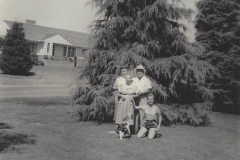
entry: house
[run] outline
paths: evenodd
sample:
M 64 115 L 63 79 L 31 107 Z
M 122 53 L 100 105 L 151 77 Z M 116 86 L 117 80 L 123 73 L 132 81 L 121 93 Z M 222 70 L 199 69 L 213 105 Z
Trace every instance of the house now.
M 83 52 L 88 48 L 88 41 L 89 35 L 90 34 L 73 31 L 54 28 L 36 25 L 36 21 L 30 20 L 26 20 L 26 21 L 23 25 L 26 40 L 29 42 L 29 46 L 32 53 L 39 55 L 45 55 L 57 57 L 81 57 L 83 56 Z M 6 35 L 6 31 L 11 28 L 11 27 L 14 22 L 5 20 L 0 23 L 0 36 L 4 36 Z

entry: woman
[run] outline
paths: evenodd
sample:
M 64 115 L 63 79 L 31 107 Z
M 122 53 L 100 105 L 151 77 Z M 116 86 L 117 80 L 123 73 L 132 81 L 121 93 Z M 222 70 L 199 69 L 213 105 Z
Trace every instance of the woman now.
M 134 100 L 131 100 L 135 109 L 139 109 L 143 110 L 144 114 L 143 124 L 137 135 L 138 138 L 142 138 L 147 132 L 148 130 L 148 138 L 150 139 L 154 139 L 156 133 L 160 128 L 160 126 L 162 119 L 159 108 L 155 105 L 154 104 L 154 95 L 151 93 L 150 92 L 147 96 L 147 104 L 145 105 L 136 106 L 134 102 Z
M 126 78 L 125 80 L 128 71 L 127 67 L 123 66 L 120 68 L 121 76 L 116 79 L 112 89 L 113 92 L 116 92 L 113 94 L 117 95 L 115 97 L 115 109 L 114 116 L 113 120 L 116 121 L 116 117 L 118 108 L 118 97 L 117 92 L 119 92 L 119 89 L 121 85 L 126 83 Z
M 121 85 L 119 88 L 118 98 L 119 98 L 117 111 L 116 118 L 116 124 L 118 124 L 119 125 L 124 123 L 124 121 L 128 121 L 130 124 L 130 129 L 133 128 L 134 122 L 134 110 L 133 105 L 131 101 L 133 98 L 137 96 L 136 93 L 138 89 L 138 87 L 133 83 L 132 78 L 130 75 L 127 75 L 126 78 L 126 83 Z

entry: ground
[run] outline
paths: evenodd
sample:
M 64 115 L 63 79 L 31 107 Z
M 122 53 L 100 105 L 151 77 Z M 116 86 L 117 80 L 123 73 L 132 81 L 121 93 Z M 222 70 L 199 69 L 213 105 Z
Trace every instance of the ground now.
M 64 96 L 69 96 L 69 91 L 70 93 L 69 87 L 73 84 L 78 76 L 79 68 L 74 68 L 72 62 L 63 61 L 49 60 L 45 60 L 45 66 L 34 66 L 29 75 L 27 76 L 19 76 L 0 74 L 0 98 L 7 97 L 29 97 Z
M 240 116 L 218 113 L 211 114 L 211 125 L 203 127 L 193 127 L 185 125 L 181 125 L 169 127 L 161 127 L 160 131 L 161 137 L 154 140 L 149 140 L 146 138 L 138 139 L 135 135 L 129 139 L 122 141 L 117 138 L 115 134 L 109 134 L 107 132 L 115 129 L 114 124 L 99 124 L 95 122 L 78 122 L 76 117 L 71 117 L 68 113 L 70 106 L 71 99 L 66 90 L 66 95 L 62 96 L 52 94 L 51 96 L 27 97 L 29 96 L 19 97 L 0 97 L 0 160 L 79 160 L 95 160 L 114 160 L 123 159 L 132 160 L 136 159 L 143 160 L 158 159 L 165 160 L 202 160 L 206 159 L 217 160 L 237 160 L 240 156 L 239 149 L 240 151 Z M 24 77 L 17 78 L 14 76 L 0 75 L 0 81 L 5 83 L 5 87 L 14 85 L 19 86 L 23 85 L 25 80 L 34 85 L 33 81 L 38 81 L 37 76 L 40 77 L 39 84 L 44 86 L 53 85 L 54 80 L 48 79 L 47 72 L 54 78 L 60 75 L 66 75 L 70 70 L 74 72 L 70 66 L 62 70 L 56 67 L 55 70 L 49 70 L 52 66 L 34 67 L 33 70 L 36 75 L 30 77 L 32 81 Z M 63 86 L 68 86 L 69 80 L 65 81 L 60 79 L 56 85 Z M 47 80 L 38 74 L 45 72 Z M 47 81 L 51 81 L 48 85 Z
M 33 68 L 28 76 L 16 76 L 10 75 L 0 74 L 0 86 L 18 86 L 25 85 L 30 86 L 35 85 L 33 86 L 53 85 L 62 85 L 60 86 L 68 85 L 74 82 L 75 78 L 77 78 L 79 68 L 74 68 L 73 65 L 75 65 L 71 62 L 63 61 L 49 60 L 45 60 L 45 66 L 34 66 Z M 1 69 L 0 72 L 1 74 Z
M 115 129 L 114 124 L 99 124 L 92 122 L 79 122 L 68 114 L 70 99 L 59 97 L 51 97 L 47 98 L 13 98 L 0 100 L 0 118 L 2 123 L 10 126 L 9 129 L 0 129 L 0 159 L 3 160 L 54 160 L 95 159 L 104 160 L 125 159 L 132 160 L 136 159 L 143 160 L 157 159 L 182 160 L 201 160 L 206 159 L 227 160 L 237 160 L 239 157 L 240 132 L 239 127 L 240 117 L 235 115 L 231 115 L 216 113 L 212 113 L 212 125 L 205 127 L 192 127 L 184 125 L 182 126 L 162 127 L 160 132 L 163 136 L 154 140 L 149 140 L 146 138 L 138 139 L 135 135 L 130 139 L 120 140 L 113 134 L 107 132 Z

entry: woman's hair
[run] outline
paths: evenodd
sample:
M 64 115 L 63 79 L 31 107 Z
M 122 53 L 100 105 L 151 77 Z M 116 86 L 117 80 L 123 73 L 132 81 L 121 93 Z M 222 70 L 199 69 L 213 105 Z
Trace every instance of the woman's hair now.
M 124 69 L 128 70 L 128 67 L 126 66 L 121 66 L 120 69 L 120 71 Z
M 152 97 L 153 97 L 154 100 L 154 96 L 155 97 L 153 93 L 148 93 L 147 96 L 147 98 Z

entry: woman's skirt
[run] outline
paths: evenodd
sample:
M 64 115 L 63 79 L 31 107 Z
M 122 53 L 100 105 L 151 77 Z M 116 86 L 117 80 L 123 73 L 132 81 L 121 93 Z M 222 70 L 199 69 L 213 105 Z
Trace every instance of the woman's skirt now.
M 158 124 L 157 120 L 145 120 L 143 124 L 143 127 L 147 128 L 145 129 L 156 128 Z
M 119 100 L 116 114 L 116 124 L 123 124 L 125 120 L 126 121 L 127 121 L 131 124 L 129 125 L 134 125 L 134 111 L 133 106 L 130 100 L 131 100 L 131 97 L 130 96 L 123 100 L 124 99 L 121 99 Z

